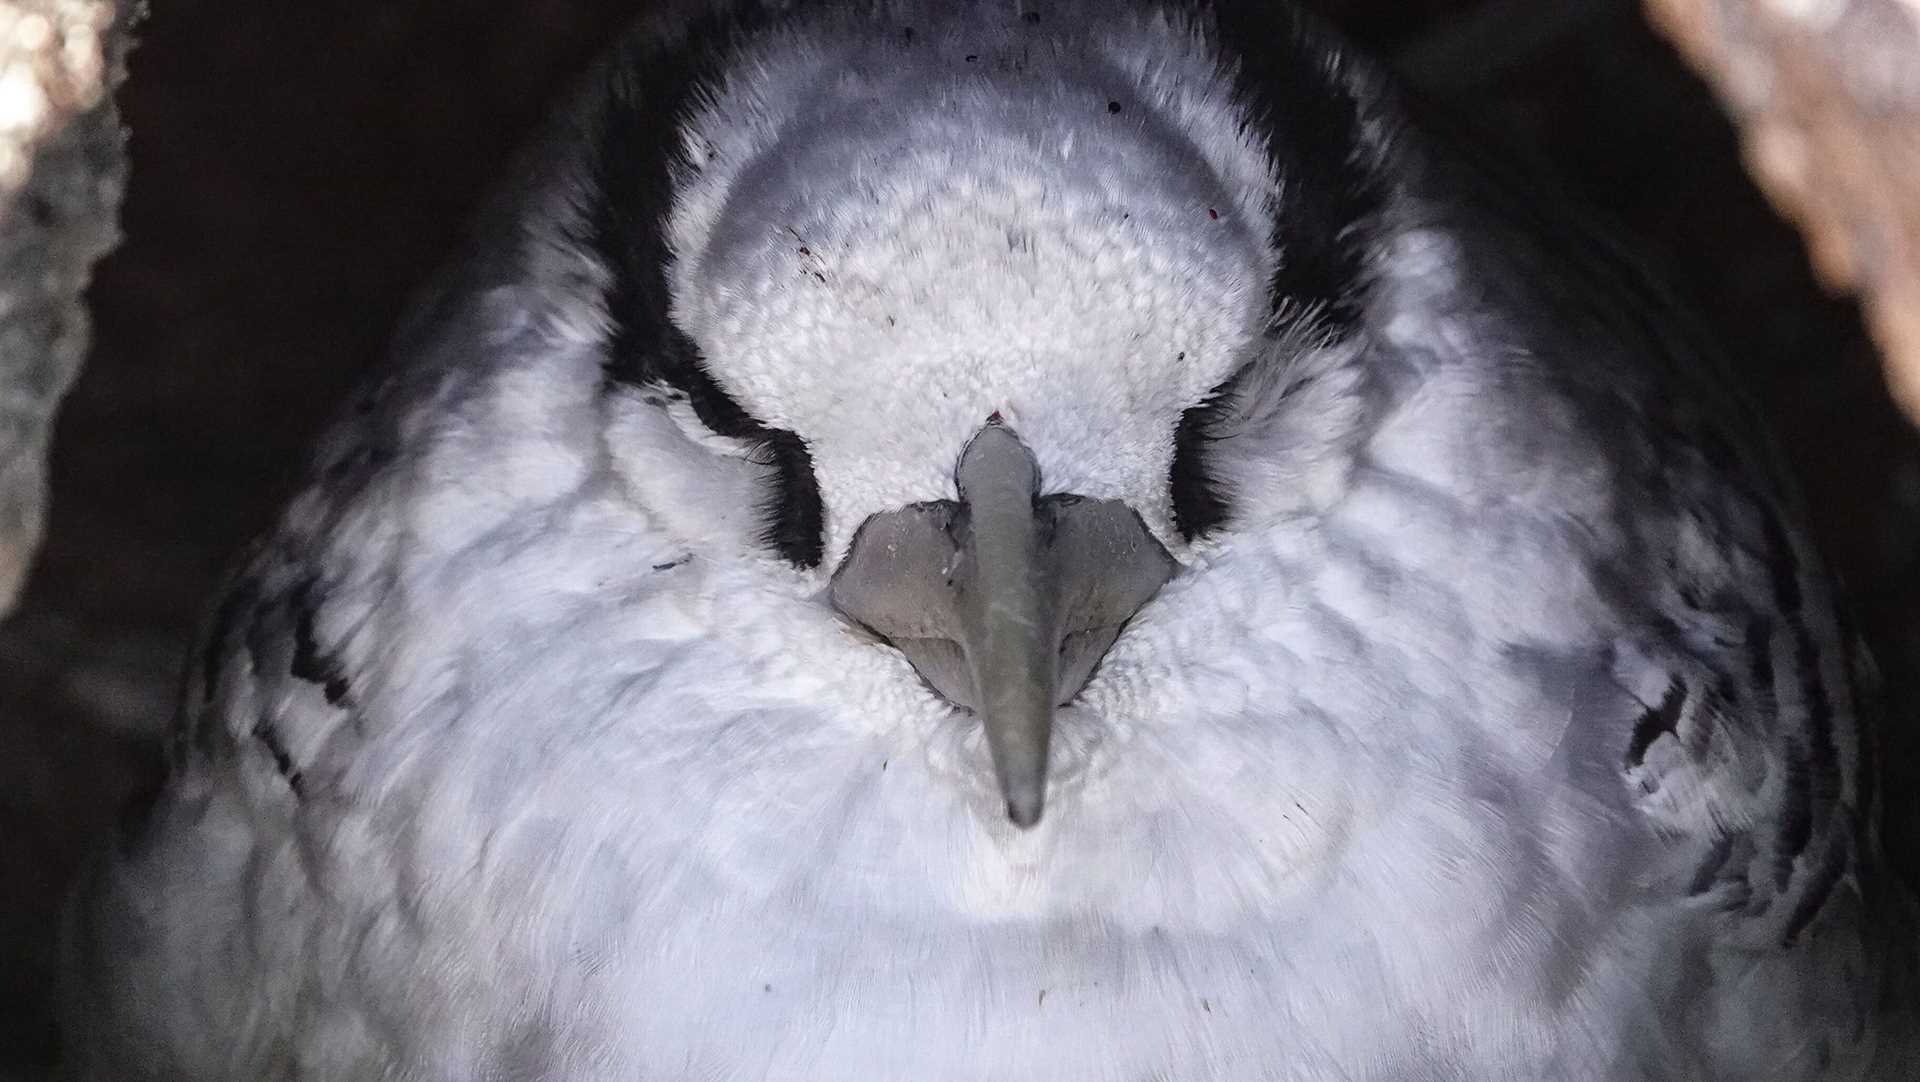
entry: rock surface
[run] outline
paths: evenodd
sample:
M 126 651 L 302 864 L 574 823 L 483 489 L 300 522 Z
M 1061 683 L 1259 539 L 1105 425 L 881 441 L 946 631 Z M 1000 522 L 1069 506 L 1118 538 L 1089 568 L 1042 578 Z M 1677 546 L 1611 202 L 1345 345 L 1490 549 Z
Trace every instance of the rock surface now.
M 1920 181 L 1920 35 L 1920 3 L 1915 0 L 1647 0 L 1649 16 L 1707 77 L 1739 123 L 1750 169 L 1777 206 L 1803 229 L 1816 270 L 1835 289 L 1858 292 L 1886 360 L 1890 387 L 1910 416 L 1920 423 Z
M 11 609 L 41 539 L 45 515 L 47 453 L 55 411 L 79 368 L 88 344 L 89 323 L 82 296 L 95 263 L 118 240 L 117 214 L 126 178 L 124 139 L 110 92 L 122 73 L 126 44 L 124 25 L 110 0 L 0 0 L 0 617 Z

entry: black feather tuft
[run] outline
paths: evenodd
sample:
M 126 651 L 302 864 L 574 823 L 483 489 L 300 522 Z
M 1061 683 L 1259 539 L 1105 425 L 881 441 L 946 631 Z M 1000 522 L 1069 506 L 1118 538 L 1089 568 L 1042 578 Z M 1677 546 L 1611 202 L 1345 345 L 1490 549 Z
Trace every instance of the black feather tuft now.
M 282 775 L 294 796 L 299 799 L 303 794 L 303 774 L 295 765 L 289 750 L 270 718 L 261 716 L 252 729 L 252 736 L 259 741 L 271 758 L 278 773 Z
M 768 430 L 762 444 L 763 452 L 775 469 L 774 491 L 764 514 L 762 540 L 799 567 L 816 567 L 823 557 L 824 535 L 824 508 L 810 452 L 802 440 L 789 431 Z
M 1687 688 L 1682 680 L 1677 677 L 1671 679 L 1658 705 L 1644 711 L 1634 727 L 1625 759 L 1626 766 L 1630 769 L 1643 765 L 1646 754 L 1654 742 L 1662 735 L 1678 736 L 1678 727 L 1687 696 Z
M 591 194 L 575 239 L 601 259 L 611 275 L 604 301 L 611 325 L 605 374 L 611 383 L 644 387 L 667 385 L 684 395 L 700 421 L 717 434 L 750 442 L 758 459 L 773 468 L 772 494 L 766 504 L 763 537 L 781 556 L 799 567 L 816 567 L 822 559 L 824 510 L 806 444 L 797 434 L 758 422 L 711 377 L 695 342 L 670 320 L 667 272 L 672 256 L 665 234 L 665 217 L 673 202 L 675 168 L 693 168 L 679 144 L 679 125 L 748 33 L 777 17 L 763 6 L 749 5 L 739 12 L 708 12 L 683 30 L 688 47 L 662 49 L 638 34 L 612 59 L 607 97 L 587 135 L 593 147 Z
M 1201 403 L 1184 410 L 1176 428 L 1170 478 L 1173 516 L 1176 526 L 1186 540 L 1192 541 L 1225 523 L 1229 509 L 1227 495 L 1218 481 L 1208 470 L 1206 451 L 1218 429 L 1232 409 L 1238 384 L 1245 374 L 1245 369 L 1213 390 Z
M 339 660 L 322 653 L 313 630 L 317 606 L 324 602 L 324 592 L 320 589 L 317 577 L 309 576 L 297 585 L 287 599 L 289 614 L 293 619 L 294 647 L 289 672 L 295 678 L 321 687 L 328 703 L 337 706 L 343 704 L 350 690 Z
M 1270 286 L 1271 340 L 1285 334 L 1306 340 L 1340 340 L 1358 330 L 1367 289 L 1365 240 L 1388 200 L 1386 181 L 1369 158 L 1359 87 L 1340 68 L 1342 47 L 1332 33 L 1290 5 L 1246 2 L 1221 4 L 1214 15 L 1220 48 L 1237 73 L 1236 91 L 1281 177 L 1283 199 L 1272 225 L 1272 242 L 1280 258 Z M 1209 467 L 1207 450 L 1233 408 L 1243 370 L 1183 413 L 1175 432 L 1170 481 L 1175 522 L 1184 537 L 1191 541 L 1225 524 L 1231 512 L 1229 495 Z
M 1345 45 L 1312 16 L 1286 3 L 1222 3 L 1216 15 L 1222 52 L 1236 62 L 1238 94 L 1279 173 L 1283 194 L 1273 227 L 1273 242 L 1281 260 L 1270 287 L 1273 313 L 1283 320 L 1310 318 L 1340 337 L 1360 321 L 1366 285 L 1364 243 L 1370 223 L 1377 219 L 1387 200 L 1386 179 L 1369 159 L 1359 85 L 1343 70 Z

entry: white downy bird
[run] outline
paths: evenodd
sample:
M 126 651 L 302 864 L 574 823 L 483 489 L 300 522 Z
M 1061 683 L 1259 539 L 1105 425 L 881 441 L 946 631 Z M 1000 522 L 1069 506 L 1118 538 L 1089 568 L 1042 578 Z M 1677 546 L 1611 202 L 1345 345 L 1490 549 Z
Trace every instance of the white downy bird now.
M 311 483 L 235 578 L 190 675 L 171 780 L 89 877 L 68 927 L 67 1033 L 77 1078 L 169 1080 L 1509 1080 L 1912 1079 L 1898 999 L 1913 968 L 1872 830 L 1871 678 L 1754 423 L 1674 312 L 1601 242 L 1543 215 L 1417 125 L 1389 81 L 1283 5 L 1207 9 L 902 1 L 682 12 L 635 30 L 526 160 L 521 179 L 400 339 L 396 370 L 346 415 L 317 455 Z

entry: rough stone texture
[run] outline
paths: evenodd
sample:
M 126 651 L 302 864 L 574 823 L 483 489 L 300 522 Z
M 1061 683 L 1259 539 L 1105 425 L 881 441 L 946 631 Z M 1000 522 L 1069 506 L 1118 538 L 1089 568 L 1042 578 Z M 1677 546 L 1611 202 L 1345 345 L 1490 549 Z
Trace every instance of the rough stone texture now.
M 1920 422 L 1920 181 L 1920 3 L 1915 0 L 1647 0 L 1648 13 L 1709 79 L 1738 121 L 1752 172 L 1782 211 L 1801 226 L 1820 277 L 1835 288 L 1858 292 L 1886 358 L 1889 384 L 1909 415 Z
M 47 448 L 53 414 L 79 368 L 88 340 L 88 320 L 82 297 L 94 264 L 118 238 L 117 215 L 126 175 L 123 135 L 109 91 L 124 70 L 125 36 L 113 3 L 102 0 L 0 0 L 0 617 L 9 612 L 42 536 Z

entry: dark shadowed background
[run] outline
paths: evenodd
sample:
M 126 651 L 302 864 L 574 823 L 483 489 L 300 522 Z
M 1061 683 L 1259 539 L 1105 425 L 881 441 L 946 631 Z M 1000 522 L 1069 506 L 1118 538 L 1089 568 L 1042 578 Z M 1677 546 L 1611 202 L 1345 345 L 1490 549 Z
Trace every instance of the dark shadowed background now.
M 48 993 L 55 921 L 65 883 L 126 795 L 153 782 L 183 651 L 219 571 L 247 538 L 267 525 L 299 456 L 354 379 L 377 362 L 405 300 L 446 254 L 468 212 L 531 123 L 643 0 L 311 0 L 172 0 L 154 5 L 120 99 L 133 138 L 125 245 L 101 266 L 92 295 L 97 322 L 95 350 L 61 417 L 54 450 L 51 533 L 21 609 L 0 628 L 0 1082 L 35 1077 L 54 1054 Z M 1625 0 L 1318 0 L 1361 43 L 1390 57 L 1410 81 L 1548 161 L 1578 195 L 1618 221 L 1624 239 L 1664 271 L 1718 333 L 1748 389 L 1764 403 L 1806 489 L 1814 526 L 1896 686 L 1920 672 L 1920 440 L 1891 407 L 1854 306 L 1818 290 L 1794 232 L 1775 217 L 1742 173 L 1734 136 L 1709 96 Z M 1889 739 L 1897 796 L 1915 791 L 1917 753 L 1908 709 L 1895 709 Z M 1913 803 L 1891 809 L 1894 845 L 1906 849 L 1915 837 Z

